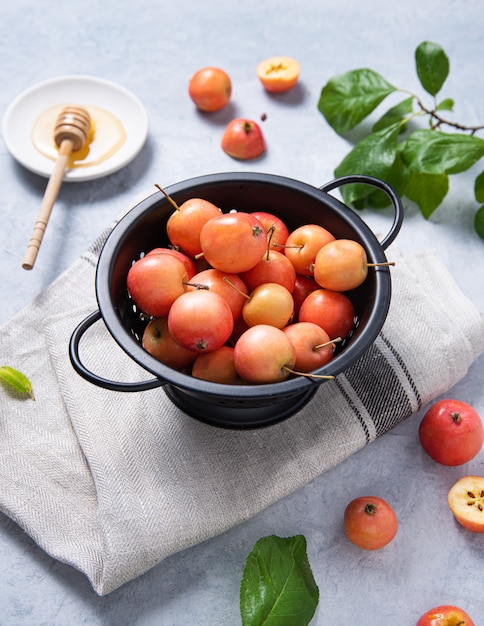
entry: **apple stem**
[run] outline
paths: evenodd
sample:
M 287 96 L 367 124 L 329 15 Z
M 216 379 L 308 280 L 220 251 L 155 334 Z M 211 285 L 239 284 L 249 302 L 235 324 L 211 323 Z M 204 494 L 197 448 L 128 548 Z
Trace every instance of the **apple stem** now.
M 395 262 L 389 261 L 385 262 L 377 263 L 367 263 L 365 264 L 367 267 L 371 267 L 390 266 L 395 266 Z
M 244 296 L 247 300 L 250 300 L 250 296 L 246 293 L 244 292 L 240 289 L 234 284 L 225 276 L 224 275 L 223 280 L 233 288 L 240 294 Z
M 272 225 L 267 231 L 268 238 L 268 242 L 266 254 L 266 260 L 269 260 L 269 257 L 272 239 L 274 235 L 276 230 L 274 225 Z M 275 248 L 277 244 L 274 244 Z
M 320 349 L 329 345 L 333 345 L 335 348 L 334 344 L 342 341 L 342 337 L 338 337 L 336 338 L 328 341 L 314 346 L 311 350 L 316 351 Z
M 176 210 L 180 211 L 180 208 L 170 195 L 166 193 L 166 192 L 159 184 L 155 183 L 155 187 L 163 194 Z
M 303 244 L 297 245 L 286 245 L 275 243 L 272 245 L 275 247 L 286 249 L 299 249 L 301 250 L 304 246 Z
M 304 372 L 302 372 L 296 371 L 286 366 L 283 366 L 283 369 L 293 374 L 306 377 L 331 380 L 335 378 L 333 375 L 320 375 Z

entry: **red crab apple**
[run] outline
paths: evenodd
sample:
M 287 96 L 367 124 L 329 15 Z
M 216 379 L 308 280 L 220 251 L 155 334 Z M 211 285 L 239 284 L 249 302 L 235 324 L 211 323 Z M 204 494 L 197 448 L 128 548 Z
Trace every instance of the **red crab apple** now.
M 365 248 L 357 241 L 342 238 L 328 243 L 319 250 L 314 261 L 314 280 L 322 287 L 336 291 L 349 291 L 361 285 L 366 279 L 369 267 L 389 265 L 394 265 L 394 262 L 368 263 Z
M 279 382 L 287 379 L 294 367 L 296 358 L 294 346 L 283 331 L 273 326 L 261 324 L 250 328 L 241 335 L 234 347 L 234 359 L 235 367 L 240 377 L 248 383 L 259 384 Z
M 303 276 L 299 274 L 296 274 L 295 285 L 292 293 L 294 301 L 294 316 L 298 318 L 300 309 L 302 303 L 311 292 L 316 290 L 320 288 L 313 278 L 309 276 Z
M 159 185 L 155 185 L 173 206 L 175 210 L 170 216 L 166 224 L 166 233 L 172 245 L 190 257 L 195 257 L 201 253 L 200 237 L 200 233 L 204 225 L 212 218 L 221 214 L 220 209 L 212 203 L 202 198 L 190 198 L 184 202 L 179 206 L 171 196 Z
M 184 347 L 199 353 L 211 351 L 221 347 L 229 338 L 233 329 L 233 317 L 231 309 L 225 300 L 219 295 L 209 290 L 202 289 L 184 293 L 174 301 L 168 314 L 168 328 L 174 339 Z
M 158 360 L 169 367 L 179 371 L 183 370 L 191 366 L 197 357 L 197 353 L 187 349 L 174 340 L 168 329 L 168 320 L 166 316 L 161 318 L 152 318 L 145 328 L 142 338 L 142 345 L 145 350 Z
M 234 346 L 239 338 L 249 327 L 241 315 L 238 319 L 234 321 L 234 328 L 232 332 L 231 336 L 227 344 Z
M 134 263 L 128 271 L 127 280 L 127 289 L 134 302 L 141 311 L 149 315 L 160 317 L 167 315 L 174 301 L 186 291 L 187 273 L 184 263 L 173 255 L 163 254 L 154 254 L 145 256 Z
M 425 414 L 420 424 L 418 433 L 420 442 L 424 450 L 434 461 L 447 466 L 457 466 L 466 463 L 476 456 L 482 448 L 484 443 L 484 428 L 480 417 L 473 407 L 466 403 L 455 399 L 443 399 L 432 405 Z
M 284 252 L 294 266 L 298 274 L 311 276 L 313 273 L 313 267 L 316 255 L 320 249 L 335 238 L 328 230 L 321 226 L 316 224 L 307 224 L 297 228 L 290 233 L 285 243 Z
M 187 273 L 187 279 L 189 280 L 195 275 L 196 271 L 195 263 L 192 258 L 177 250 L 173 248 L 158 247 L 153 249 L 148 252 L 146 256 L 156 254 L 169 254 L 182 261 L 185 266 Z
M 242 311 L 242 315 L 245 322 L 251 327 L 261 324 L 267 324 L 281 329 L 287 325 L 292 318 L 294 307 L 293 299 L 290 291 L 283 286 L 277 283 L 264 283 L 256 287 L 250 294 L 245 303 Z
M 203 254 L 207 262 L 213 267 L 221 271 L 236 274 L 247 271 L 257 264 L 264 254 L 267 247 L 267 236 L 259 220 L 247 212 L 231 212 L 215 216 L 205 224 L 200 233 L 200 241 Z
M 248 290 L 244 282 L 238 274 L 234 274 L 222 272 L 213 268 L 208 268 L 194 275 L 187 287 L 188 292 L 200 287 L 207 288 L 223 297 L 228 304 L 232 312 L 234 318 L 234 322 L 241 316 L 243 307 L 248 296 Z
M 352 302 L 346 294 L 339 292 L 320 288 L 311 292 L 302 303 L 299 312 L 298 320 L 317 324 L 325 330 L 331 339 L 339 338 L 343 339 L 348 336 L 353 327 L 355 319 L 355 310 Z
M 224 70 L 216 67 L 205 67 L 195 72 L 190 81 L 188 89 L 190 97 L 200 111 L 211 112 L 218 111 L 227 105 L 230 100 L 232 92 L 232 87 L 230 78 Z
M 263 211 L 254 211 L 252 214 L 261 222 L 270 240 L 270 244 L 272 247 L 284 245 L 289 235 L 289 230 L 284 221 L 277 216 L 269 212 Z
M 474 626 L 474 622 L 468 614 L 462 609 L 453 605 L 440 605 L 430 609 L 423 614 L 417 622 L 415 626 Z
M 217 383 L 230 384 L 235 385 L 241 382 L 234 365 L 234 348 L 224 345 L 219 348 L 210 352 L 198 354 L 192 368 L 192 375 L 196 378 Z
M 298 322 L 287 326 L 282 330 L 290 339 L 296 351 L 296 361 L 294 369 L 300 372 L 310 372 L 321 367 L 330 361 L 333 357 L 333 346 L 327 333 L 319 326 L 310 322 Z
M 466 529 L 478 533 L 484 533 L 484 477 L 478 476 L 465 476 L 455 483 L 448 493 L 448 504 L 457 521 Z
M 241 277 L 249 290 L 251 291 L 261 284 L 270 282 L 279 284 L 285 287 L 288 291 L 292 293 L 294 289 L 296 278 L 296 273 L 294 267 L 289 259 L 282 253 L 275 250 L 269 249 L 255 266 L 246 272 L 242 273 Z
M 261 130 L 257 123 L 251 120 L 242 118 L 236 118 L 227 125 L 222 136 L 221 145 L 223 151 L 231 157 L 242 160 L 248 160 L 257 158 L 265 152 L 266 148 L 265 141 Z
M 362 496 L 354 499 L 347 506 L 344 513 L 344 531 L 349 540 L 362 549 L 371 550 L 381 549 L 393 540 L 398 530 L 398 520 L 392 507 L 382 498 L 375 496 Z

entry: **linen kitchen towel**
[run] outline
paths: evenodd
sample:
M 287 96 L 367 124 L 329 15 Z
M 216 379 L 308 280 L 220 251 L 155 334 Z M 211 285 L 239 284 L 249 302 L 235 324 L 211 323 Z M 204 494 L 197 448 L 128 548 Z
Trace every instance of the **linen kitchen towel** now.
M 397 263 L 392 269 L 392 299 L 387 320 L 375 343 L 358 362 L 334 380 L 323 383 L 312 401 L 291 419 L 263 429 L 242 431 L 225 430 L 196 421 L 172 405 L 162 388 L 136 393 L 103 390 L 82 379 L 73 369 L 68 358 L 68 343 L 75 326 L 97 307 L 94 292 L 95 266 L 105 235 L 41 294 L 0 329 L 0 362 L 25 372 L 33 383 L 36 401 L 25 400 L 5 387 L 0 387 L 0 510 L 20 525 L 51 556 L 84 572 L 99 595 L 108 593 L 160 563 L 167 556 L 216 535 L 245 520 L 306 483 L 377 438 L 459 381 L 484 349 L 484 317 L 462 293 L 438 257 L 432 251 L 405 258 L 392 246 L 386 255 Z M 108 379 L 127 381 L 152 377 L 121 351 L 101 321 L 92 326 L 82 340 L 81 353 L 86 366 Z

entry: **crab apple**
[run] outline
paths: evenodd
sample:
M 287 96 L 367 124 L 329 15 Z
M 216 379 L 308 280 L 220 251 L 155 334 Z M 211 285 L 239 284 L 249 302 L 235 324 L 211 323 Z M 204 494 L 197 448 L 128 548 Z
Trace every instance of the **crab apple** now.
M 212 382 L 235 385 L 241 382 L 234 365 L 234 348 L 224 345 L 214 351 L 198 354 L 193 364 L 192 371 L 192 375 L 196 378 Z
M 218 294 L 224 298 L 228 304 L 232 312 L 235 321 L 241 316 L 243 307 L 248 297 L 248 289 L 244 282 L 238 274 L 233 274 L 219 271 L 213 268 L 208 268 L 194 275 L 191 280 L 191 284 L 187 285 L 187 291 L 191 291 L 198 288 L 206 288 Z
M 252 268 L 246 272 L 242 273 L 241 277 L 249 290 L 250 291 L 254 290 L 257 286 L 264 283 L 273 282 L 283 285 L 291 294 L 295 286 L 296 272 L 290 260 L 282 253 L 275 250 L 268 250 L 260 261 Z
M 252 214 L 261 222 L 268 235 L 271 246 L 283 246 L 285 243 L 289 234 L 289 230 L 284 221 L 277 216 L 269 212 L 261 211 L 254 211 Z
M 368 267 L 394 265 L 394 262 L 368 263 L 366 250 L 359 242 L 348 239 L 338 239 L 327 244 L 318 251 L 314 264 L 314 277 L 317 283 L 322 287 L 336 291 L 349 291 L 361 285 L 366 279 L 368 272 Z
M 279 382 L 287 379 L 294 367 L 296 358 L 294 346 L 282 330 L 270 325 L 261 324 L 250 328 L 240 336 L 234 348 L 234 359 L 235 367 L 240 377 L 248 383 L 261 384 Z
M 188 90 L 190 97 L 200 111 L 211 112 L 218 111 L 226 106 L 230 100 L 232 92 L 232 88 L 231 79 L 225 71 L 216 67 L 205 67 L 197 71 L 192 77 L 189 83 Z
M 287 91 L 293 88 L 296 84 L 298 80 L 300 69 L 298 61 L 290 57 L 284 56 L 276 56 L 267 59 L 259 63 L 256 68 L 256 73 L 264 88 L 269 92 L 278 93 Z
M 234 327 L 230 338 L 227 343 L 232 346 L 234 346 L 238 339 L 244 332 L 250 328 L 241 315 L 238 319 L 234 321 Z
M 199 353 L 214 350 L 222 346 L 229 338 L 233 329 L 233 317 L 231 309 L 225 300 L 218 294 L 208 290 L 196 290 L 185 293 L 176 299 L 173 303 L 168 314 L 168 328 L 174 339 L 184 347 Z
M 428 409 L 420 424 L 418 433 L 420 442 L 424 450 L 434 461 L 447 466 L 457 466 L 466 463 L 475 457 L 483 447 L 484 441 L 484 428 L 480 417 L 473 407 L 466 403 L 455 399 L 444 399 L 437 402 Z
M 333 357 L 333 346 L 327 333 L 319 326 L 310 322 L 298 322 L 287 326 L 282 330 L 291 341 L 296 351 L 296 361 L 294 369 L 301 372 L 310 372 L 328 363 Z
M 201 231 L 205 224 L 212 218 L 221 214 L 220 209 L 212 203 L 206 200 L 199 198 L 191 198 L 181 204 L 170 216 L 166 224 L 166 229 L 167 235 L 172 245 L 177 248 L 190 257 L 195 257 L 201 253 L 200 236 Z
M 176 370 L 181 371 L 191 366 L 198 354 L 185 348 L 175 341 L 168 329 L 168 321 L 167 316 L 152 318 L 145 328 L 142 337 L 142 345 L 145 350 L 162 363 Z
M 260 324 L 270 325 L 281 329 L 287 325 L 293 316 L 294 305 L 292 296 L 289 290 L 277 283 L 265 283 L 256 287 L 250 294 L 243 307 L 242 314 L 244 321 L 251 327 Z
M 185 266 L 187 273 L 187 279 L 189 280 L 195 275 L 196 271 L 196 267 L 194 262 L 192 258 L 181 252 L 173 248 L 158 247 L 151 250 L 145 256 L 156 254 L 170 254 L 174 256 L 183 262 Z
M 290 260 L 299 274 L 312 276 L 315 259 L 319 250 L 329 242 L 335 240 L 334 235 L 322 226 L 315 224 L 307 224 L 297 228 L 290 233 L 286 241 L 284 248 L 284 253 Z
M 256 122 L 242 118 L 236 118 L 227 125 L 222 136 L 221 145 L 223 151 L 228 155 L 236 159 L 243 160 L 248 160 L 257 158 L 265 152 L 266 146 L 262 131 Z
M 130 267 L 127 277 L 127 289 L 132 299 L 139 309 L 146 314 L 156 317 L 162 317 L 167 315 L 174 301 L 186 291 L 187 273 L 184 263 L 173 255 L 163 254 L 153 254 L 141 258 Z
M 256 265 L 264 254 L 267 247 L 267 236 L 259 220 L 247 212 L 232 212 L 215 216 L 205 224 L 201 231 L 200 236 L 201 249 L 206 260 L 211 266 L 223 272 L 238 274 L 247 271 Z
M 316 290 L 320 288 L 313 278 L 309 276 L 304 276 L 296 273 L 295 285 L 292 293 L 294 301 L 294 316 L 298 317 L 300 309 L 302 303 L 311 292 Z
M 448 504 L 457 521 L 466 529 L 478 533 L 484 533 L 484 477 L 478 476 L 465 476 L 456 482 L 448 492 Z
M 358 547 L 368 550 L 374 550 L 381 549 L 392 541 L 396 535 L 398 528 L 398 520 L 392 507 L 384 499 L 374 496 L 361 496 L 351 501 L 347 506 L 344 513 L 344 530 L 348 539 Z
M 475 626 L 474 622 L 468 614 L 462 609 L 453 605 L 439 605 L 425 612 L 419 619 L 416 624 L 416 626 Z
M 302 303 L 299 311 L 298 320 L 301 321 L 312 322 L 322 327 L 332 339 L 340 338 L 343 339 L 347 337 L 354 326 L 355 320 L 355 310 L 352 302 L 346 294 L 339 292 L 320 288 L 311 292 Z

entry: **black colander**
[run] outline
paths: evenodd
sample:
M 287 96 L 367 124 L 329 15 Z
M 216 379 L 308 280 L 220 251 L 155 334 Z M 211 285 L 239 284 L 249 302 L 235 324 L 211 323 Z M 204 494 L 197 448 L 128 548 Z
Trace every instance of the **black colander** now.
M 129 211 L 112 230 L 102 249 L 97 266 L 95 286 L 98 308 L 79 325 L 72 334 L 69 350 L 72 365 L 81 376 L 97 386 L 116 391 L 139 392 L 161 386 L 173 403 L 190 416 L 216 426 L 244 429 L 266 426 L 288 418 L 309 402 L 324 379 L 297 376 L 280 383 L 253 385 L 225 385 L 199 380 L 165 366 L 143 349 L 140 341 L 145 323 L 129 299 L 125 280 L 133 261 L 152 248 L 169 245 L 165 225 L 174 208 L 160 192 L 156 191 Z M 304 224 L 315 223 L 325 227 L 337 237 L 354 239 L 363 244 L 370 263 L 386 262 L 385 250 L 398 234 L 403 220 L 403 209 L 399 198 L 391 186 L 381 180 L 364 176 L 351 176 L 337 179 L 319 188 L 285 177 L 260 173 L 223 173 L 197 177 L 170 186 L 165 190 L 179 205 L 190 198 L 200 197 L 212 202 L 226 212 L 230 210 L 270 212 L 282 218 L 290 230 Z M 365 281 L 361 286 L 347 293 L 354 305 L 358 322 L 350 338 L 339 353 L 326 365 L 314 372 L 319 375 L 336 375 L 346 370 L 371 346 L 385 322 L 391 298 L 391 277 L 389 267 L 371 268 Z M 128 383 L 109 380 L 90 371 L 82 362 L 79 355 L 79 343 L 85 331 L 101 319 L 117 343 L 130 357 L 154 377 L 140 382 Z M 394 220 L 386 237 L 380 242 L 356 212 L 329 194 L 330 191 L 346 184 L 366 184 L 381 190 L 389 197 L 394 209 Z

